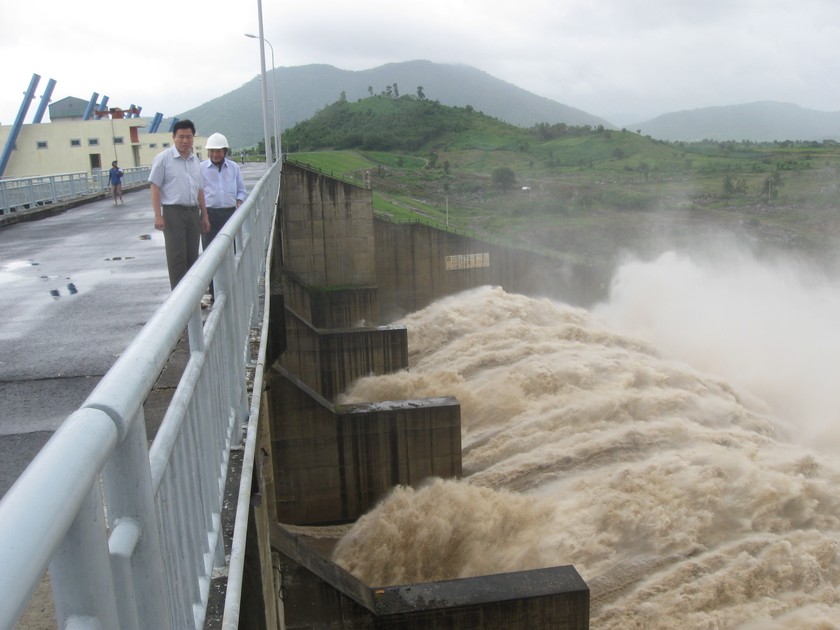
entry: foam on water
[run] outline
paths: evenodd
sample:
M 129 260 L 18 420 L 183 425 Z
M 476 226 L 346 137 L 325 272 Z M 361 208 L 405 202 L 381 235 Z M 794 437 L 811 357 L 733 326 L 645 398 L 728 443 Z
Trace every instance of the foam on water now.
M 462 404 L 464 479 L 431 481 L 422 488 L 399 488 L 351 529 L 335 549 L 336 560 L 371 585 L 397 584 L 569 564 L 575 566 L 592 589 L 592 628 L 835 628 L 840 618 L 840 459 L 834 453 L 840 434 L 840 400 L 837 390 L 839 295 L 829 282 L 744 258 L 721 267 L 670 254 L 650 263 L 630 262 L 617 272 L 610 300 L 589 310 L 485 287 L 440 301 L 402 320 L 409 330 L 410 371 L 358 381 L 346 400 L 371 401 L 452 395 Z

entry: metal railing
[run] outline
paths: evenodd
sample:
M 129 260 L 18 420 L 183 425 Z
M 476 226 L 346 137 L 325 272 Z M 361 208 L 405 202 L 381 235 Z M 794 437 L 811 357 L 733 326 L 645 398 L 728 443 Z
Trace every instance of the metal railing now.
M 21 178 L 0 179 L 0 215 L 17 212 L 105 192 L 109 189 L 108 171 L 100 171 L 57 174 L 48 176 Z M 124 168 L 122 184 L 125 188 L 147 183 L 150 167 Z
M 62 628 L 180 629 L 204 627 L 212 570 L 225 564 L 221 517 L 231 447 L 241 442 L 244 422 L 255 422 L 246 381 L 246 367 L 251 361 L 251 330 L 261 319 L 259 293 L 279 190 L 281 162 L 264 175 L 245 202 L 95 388 L 83 405 L 64 422 L 0 502 L 0 628 L 11 628 L 24 609 L 48 566 L 58 624 Z M 148 448 L 143 405 L 186 328 L 190 356 L 152 446 Z M 233 564 L 244 548 L 244 534 L 237 517 L 231 573 L 242 574 Z M 203 322 L 200 300 L 212 279 L 216 301 Z M 238 607 L 241 578 L 228 583 L 228 600 Z M 243 461 L 243 471 L 250 471 L 253 462 Z

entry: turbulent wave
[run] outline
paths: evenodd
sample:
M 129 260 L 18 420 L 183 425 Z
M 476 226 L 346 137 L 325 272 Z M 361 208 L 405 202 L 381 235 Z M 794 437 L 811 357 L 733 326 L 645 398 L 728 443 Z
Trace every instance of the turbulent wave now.
M 756 280 L 759 265 L 750 261 L 729 267 L 722 284 L 730 283 L 728 298 L 711 270 L 673 254 L 652 262 L 628 264 L 617 273 L 610 301 L 589 310 L 485 287 L 445 299 L 402 320 L 409 330 L 410 371 L 360 380 L 347 395 L 347 400 L 370 401 L 453 395 L 462 403 L 463 480 L 431 480 L 421 488 L 398 488 L 341 538 L 334 559 L 371 585 L 397 584 L 569 564 L 573 564 L 591 587 L 593 628 L 835 628 L 840 618 L 840 459 L 811 442 L 833 445 L 840 430 L 831 367 L 837 368 L 835 295 L 828 284 L 778 291 L 790 278 L 775 272 Z M 788 332 L 775 343 L 799 349 L 777 368 L 790 379 L 785 383 L 765 361 L 786 356 L 782 348 L 770 347 L 776 319 Z M 776 292 L 775 309 L 762 314 L 756 288 Z M 750 306 L 750 328 L 737 316 L 739 299 Z M 799 400 L 807 418 L 795 415 Z

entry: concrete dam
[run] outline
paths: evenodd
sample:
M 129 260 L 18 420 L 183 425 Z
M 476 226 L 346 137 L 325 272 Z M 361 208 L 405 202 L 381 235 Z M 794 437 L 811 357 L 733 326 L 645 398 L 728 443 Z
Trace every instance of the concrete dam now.
M 333 628 L 589 628 L 589 588 L 571 564 L 516 571 L 499 570 L 457 579 L 369 585 L 330 559 L 341 535 L 397 488 L 417 488 L 434 480 L 456 480 L 463 475 L 461 402 L 444 388 L 439 394 L 374 401 L 344 399 L 347 389 L 360 378 L 409 372 L 409 327 L 391 323 L 446 296 L 481 287 L 503 287 L 505 291 L 542 296 L 563 295 L 586 301 L 603 281 L 596 272 L 533 253 L 518 251 L 422 223 L 400 223 L 373 216 L 372 191 L 288 161 L 284 165 L 266 297 L 270 302 L 269 328 L 259 447 L 263 459 L 255 477 L 248 569 L 251 587 L 243 589 L 242 627 Z

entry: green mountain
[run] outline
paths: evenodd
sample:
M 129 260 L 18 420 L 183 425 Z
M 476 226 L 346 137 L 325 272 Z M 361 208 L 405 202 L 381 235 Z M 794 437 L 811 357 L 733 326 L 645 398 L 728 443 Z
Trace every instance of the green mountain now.
M 341 99 L 321 110 L 311 117 L 286 130 L 284 138 L 287 153 L 325 149 L 359 149 L 371 151 L 395 151 L 414 152 L 421 151 L 432 143 L 439 144 L 446 139 L 478 138 L 479 136 L 514 147 L 527 145 L 526 130 L 475 111 L 471 106 L 454 107 L 408 94 L 396 98 L 392 96 L 372 96 L 353 102 Z
M 476 110 L 509 123 L 522 126 L 531 126 L 540 122 L 613 127 L 608 121 L 580 110 L 534 94 L 469 66 L 442 64 L 419 60 L 400 63 L 393 63 L 362 71 L 346 71 L 327 65 L 312 65 L 276 68 L 273 75 L 268 71 L 269 98 L 272 93 L 272 80 L 276 80 L 279 109 L 280 127 L 284 130 L 309 117 L 344 95 L 349 102 L 394 90 L 395 84 L 400 95 L 416 95 L 420 87 L 426 99 L 447 105 L 463 107 L 470 106 Z M 255 146 L 263 137 L 262 101 L 259 76 L 238 88 L 177 116 L 195 121 L 199 133 L 223 132 L 234 147 Z

